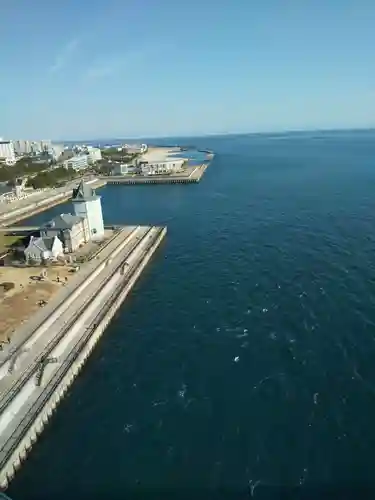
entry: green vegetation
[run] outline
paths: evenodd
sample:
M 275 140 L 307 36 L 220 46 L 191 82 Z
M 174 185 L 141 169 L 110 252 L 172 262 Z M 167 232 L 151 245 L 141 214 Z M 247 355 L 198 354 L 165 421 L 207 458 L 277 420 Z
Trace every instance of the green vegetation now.
M 98 162 L 93 166 L 92 165 L 92 169 L 96 174 L 104 176 L 109 175 L 110 175 L 111 172 L 113 168 L 113 164 L 102 160 Z
M 36 176 L 28 178 L 27 186 L 31 186 L 35 189 L 50 187 L 54 187 L 61 186 L 65 182 L 77 177 L 77 174 L 74 169 L 70 168 L 61 167 L 51 170 L 40 172 Z
M 125 163 L 129 163 L 133 162 L 136 158 L 140 156 L 140 154 L 138 153 L 127 154 L 126 150 L 120 151 L 118 151 L 117 148 L 108 148 L 110 149 L 105 149 L 101 150 L 103 160 L 107 160 L 118 161 Z
M 17 242 L 21 243 L 24 237 L 25 236 L 19 235 L 15 235 L 7 234 L 4 232 L 0 231 L 0 254 L 2 254 L 6 252 L 12 248 Z
M 102 154 L 102 160 L 98 161 L 92 168 L 93 171 L 99 175 L 107 176 L 110 175 L 113 169 L 114 165 L 112 162 L 119 162 L 127 164 L 132 164 L 140 155 L 139 153 L 135 153 L 129 154 L 124 150 L 122 151 L 118 151 L 117 148 L 109 148 L 101 150 Z
M 13 166 L 0 166 L 0 182 L 11 181 L 15 180 L 17 178 L 35 174 L 44 170 L 48 168 L 48 164 L 44 163 L 35 163 L 31 157 L 25 157 L 20 160 Z

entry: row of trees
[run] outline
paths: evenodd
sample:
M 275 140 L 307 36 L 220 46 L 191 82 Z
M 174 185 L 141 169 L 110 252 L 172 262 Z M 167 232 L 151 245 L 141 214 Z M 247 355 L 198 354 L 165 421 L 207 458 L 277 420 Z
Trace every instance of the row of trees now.
M 30 158 L 25 157 L 19 160 L 15 165 L 11 166 L 0 166 L 0 182 L 14 181 L 17 178 L 35 174 L 44 170 L 48 168 L 48 164 L 42 163 L 36 163 Z
M 125 163 L 130 163 L 136 159 L 139 155 L 139 153 L 127 153 L 126 150 L 120 151 L 117 150 L 117 148 L 110 148 L 102 150 L 102 157 L 104 160 L 119 161 Z
M 27 186 L 31 186 L 35 189 L 50 187 L 55 187 L 67 181 L 72 179 L 77 176 L 75 170 L 71 168 L 60 167 L 53 170 L 45 171 L 39 173 L 33 177 L 28 178 Z

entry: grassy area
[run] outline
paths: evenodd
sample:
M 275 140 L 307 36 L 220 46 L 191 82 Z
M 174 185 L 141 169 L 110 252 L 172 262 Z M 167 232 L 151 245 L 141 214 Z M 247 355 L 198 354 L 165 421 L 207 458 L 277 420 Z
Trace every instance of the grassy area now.
M 0 254 L 4 253 L 8 250 L 11 245 L 20 240 L 25 236 L 17 235 L 9 235 L 5 232 L 0 231 Z

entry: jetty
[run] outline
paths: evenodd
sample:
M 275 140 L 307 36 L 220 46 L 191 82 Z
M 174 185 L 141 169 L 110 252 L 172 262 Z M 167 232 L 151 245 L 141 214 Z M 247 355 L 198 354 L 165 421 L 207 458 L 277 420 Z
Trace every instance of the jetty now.
M 182 184 L 199 183 L 208 166 L 208 162 L 204 164 L 192 167 L 189 167 L 184 171 L 180 173 L 153 175 L 144 176 L 142 175 L 127 175 L 111 176 L 99 179 L 105 179 L 108 185 L 122 184 L 129 185 L 156 184 Z
M 0 488 L 5 489 L 44 429 L 67 390 L 79 373 L 88 357 L 116 312 L 123 302 L 167 233 L 165 227 L 134 226 L 117 228 L 113 236 L 90 259 L 61 289 L 51 300 L 18 329 L 10 344 L 0 351 Z

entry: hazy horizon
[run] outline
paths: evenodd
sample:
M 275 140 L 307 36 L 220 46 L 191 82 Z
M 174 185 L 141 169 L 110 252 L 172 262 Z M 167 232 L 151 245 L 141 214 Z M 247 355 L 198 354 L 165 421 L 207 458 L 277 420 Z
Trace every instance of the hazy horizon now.
M 59 140 L 69 137 L 150 137 L 193 136 L 297 130 L 375 127 L 375 69 L 373 61 L 375 1 L 333 0 L 329 2 L 295 2 L 235 0 L 231 3 L 196 0 L 183 3 L 170 0 L 127 2 L 116 0 L 90 2 L 67 0 L 62 3 L 18 0 L 2 5 L 1 53 L 3 69 L 0 85 L 2 93 L 0 135 L 7 138 L 50 137 Z
M 295 135 L 314 134 L 318 134 L 322 133 L 326 134 L 333 133 L 352 133 L 375 132 L 375 127 L 367 127 L 365 128 L 346 128 L 324 129 L 313 129 L 295 130 L 275 131 L 253 132 L 239 132 L 217 133 L 211 133 L 196 135 L 179 135 L 161 136 L 147 137 L 143 136 L 131 137 L 106 137 L 92 138 L 60 139 L 53 139 L 53 143 L 62 142 L 68 143 L 89 141 L 87 142 L 114 141 L 121 141 L 126 140 L 131 141 L 154 140 L 185 139 L 199 139 L 219 137 L 244 136 L 265 136 L 276 135 L 274 136 L 297 134 Z

